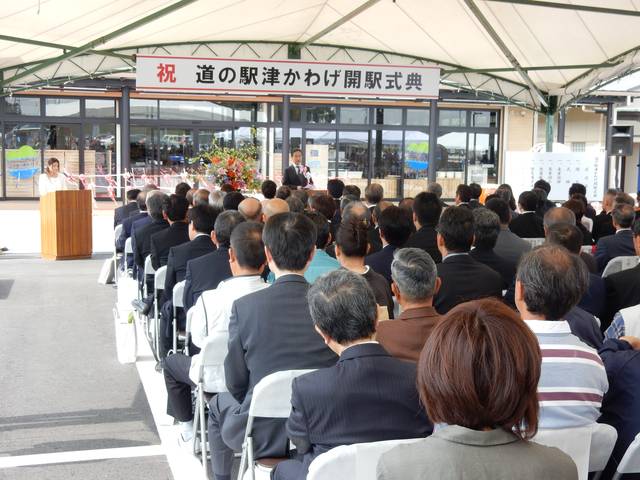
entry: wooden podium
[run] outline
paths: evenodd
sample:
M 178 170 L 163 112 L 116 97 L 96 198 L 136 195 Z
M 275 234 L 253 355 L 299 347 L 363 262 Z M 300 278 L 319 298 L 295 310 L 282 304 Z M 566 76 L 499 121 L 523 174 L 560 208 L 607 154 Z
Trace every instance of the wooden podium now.
M 41 249 L 43 258 L 55 260 L 91 258 L 92 252 L 92 190 L 68 190 L 66 191 L 57 191 L 46 194 L 40 201 L 41 231 Z

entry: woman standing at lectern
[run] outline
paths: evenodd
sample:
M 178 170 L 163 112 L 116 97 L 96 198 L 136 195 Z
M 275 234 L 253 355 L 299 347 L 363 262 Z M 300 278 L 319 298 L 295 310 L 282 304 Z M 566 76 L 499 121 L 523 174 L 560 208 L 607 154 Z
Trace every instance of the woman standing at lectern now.
M 60 164 L 58 159 L 54 158 L 50 158 L 47 162 L 47 166 L 45 168 L 45 173 L 41 174 L 39 178 L 39 193 L 41 197 L 51 192 L 66 189 L 66 176 L 60 172 Z

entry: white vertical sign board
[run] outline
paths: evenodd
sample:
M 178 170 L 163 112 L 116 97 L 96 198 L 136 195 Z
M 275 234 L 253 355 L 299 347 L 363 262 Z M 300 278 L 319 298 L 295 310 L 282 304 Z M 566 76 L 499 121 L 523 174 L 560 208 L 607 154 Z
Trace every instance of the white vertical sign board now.
M 580 183 L 586 186 L 587 192 L 587 197 L 590 201 L 602 199 L 604 191 L 604 176 L 605 152 L 562 153 L 558 152 L 513 152 L 506 152 L 505 175 L 505 183 L 511 184 L 516 198 L 521 191 L 531 190 L 536 180 L 543 179 L 550 183 L 551 187 L 549 199 L 556 201 L 568 199 L 568 189 L 572 183 Z

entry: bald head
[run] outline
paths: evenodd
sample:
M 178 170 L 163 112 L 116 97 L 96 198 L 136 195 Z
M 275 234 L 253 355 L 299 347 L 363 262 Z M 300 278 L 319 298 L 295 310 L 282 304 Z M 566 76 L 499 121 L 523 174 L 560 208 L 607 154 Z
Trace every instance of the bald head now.
M 285 213 L 289 212 L 289 207 L 286 201 L 279 198 L 275 198 L 273 199 L 265 200 L 262 204 L 263 221 L 265 224 L 267 220 L 277 214 L 281 213 Z
M 260 221 L 262 213 L 262 207 L 260 201 L 253 197 L 249 197 L 242 201 L 238 206 L 238 210 L 247 221 Z
M 576 219 L 575 215 L 572 211 L 567 208 L 563 207 L 554 207 L 547 211 L 544 216 L 544 225 L 545 229 L 553 225 L 560 224 L 565 224 L 576 225 Z

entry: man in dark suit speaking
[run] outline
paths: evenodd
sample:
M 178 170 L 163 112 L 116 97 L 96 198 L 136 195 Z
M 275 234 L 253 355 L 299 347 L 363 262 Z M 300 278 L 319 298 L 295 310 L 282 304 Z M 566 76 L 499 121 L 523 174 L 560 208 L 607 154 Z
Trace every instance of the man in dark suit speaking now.
M 241 449 L 254 387 L 263 378 L 272 373 L 285 370 L 323 368 L 335 364 L 336 357 L 314 330 L 307 299 L 308 284 L 304 277 L 304 273 L 312 259 L 315 251 L 316 231 L 314 224 L 305 215 L 294 213 L 281 213 L 270 218 L 264 227 L 263 238 L 268 266 L 277 279 L 270 287 L 247 295 L 234 301 L 229 324 L 228 352 L 224 364 L 227 393 L 220 393 L 211 400 L 208 420 L 212 470 L 217 480 L 230 480 L 234 452 Z M 258 418 L 255 422 L 254 452 L 256 459 L 268 457 L 284 457 L 288 446 L 284 420 Z
M 302 152 L 299 148 L 292 151 L 292 164 L 285 169 L 283 177 L 282 184 L 293 189 L 304 188 L 310 185 L 313 185 L 313 180 L 310 173 L 310 169 L 306 166 L 302 164 Z
M 341 268 L 320 278 L 309 289 L 309 308 L 316 329 L 324 341 L 340 358 L 335 366 L 315 371 L 294 379 L 292 387 L 292 410 L 286 425 L 289 437 L 296 446 L 302 461 L 290 460 L 279 464 L 273 476 L 274 480 L 297 480 L 305 477 L 310 463 L 317 456 L 337 446 L 356 443 L 413 438 L 422 438 L 431 433 L 432 427 L 420 405 L 415 383 L 416 365 L 393 357 L 375 340 L 377 306 L 374 295 L 363 276 Z

